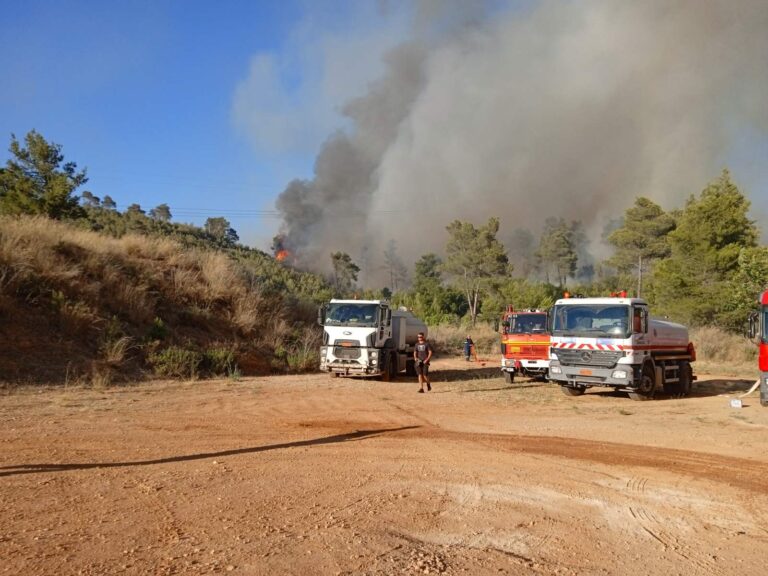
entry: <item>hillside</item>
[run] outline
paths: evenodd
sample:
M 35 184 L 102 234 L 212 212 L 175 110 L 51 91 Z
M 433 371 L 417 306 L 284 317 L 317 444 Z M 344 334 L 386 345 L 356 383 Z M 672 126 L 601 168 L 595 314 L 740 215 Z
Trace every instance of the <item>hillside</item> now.
M 289 270 L 261 252 L 244 249 L 219 250 L 185 246 L 172 239 L 132 234 L 116 238 L 45 218 L 0 218 L 0 350 L 0 381 L 44 383 L 74 382 L 103 384 L 152 375 L 179 377 L 250 374 L 306 369 L 312 361 L 316 336 L 314 302 L 326 296 L 322 278 Z

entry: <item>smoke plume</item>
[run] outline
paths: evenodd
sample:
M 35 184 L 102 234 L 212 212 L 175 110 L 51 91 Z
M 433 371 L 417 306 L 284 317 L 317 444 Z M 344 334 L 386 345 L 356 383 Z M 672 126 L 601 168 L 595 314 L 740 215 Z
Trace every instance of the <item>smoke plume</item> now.
M 503 231 L 525 228 L 537 230 L 548 216 L 579 220 L 595 235 L 642 194 L 670 209 L 681 206 L 686 197 L 699 192 L 733 157 L 737 145 L 740 154 L 751 153 L 744 139 L 764 142 L 768 131 L 768 65 L 768 4 L 762 0 L 694 0 L 631 2 L 587 0 L 579 2 L 542 1 L 525 10 L 513 6 L 502 12 L 467 14 L 465 5 L 459 18 L 445 26 L 446 18 L 428 18 L 435 3 L 423 4 L 411 40 L 387 54 L 385 74 L 344 110 L 353 127 L 328 138 L 318 155 L 313 180 L 291 182 L 277 200 L 285 242 L 304 266 L 322 270 L 329 264 L 331 251 L 347 251 L 369 274 L 361 280 L 372 282 L 388 241 L 396 239 L 402 256 L 410 262 L 429 251 L 440 252 L 445 243 L 445 226 L 455 218 L 483 224 L 489 216 L 500 216 Z

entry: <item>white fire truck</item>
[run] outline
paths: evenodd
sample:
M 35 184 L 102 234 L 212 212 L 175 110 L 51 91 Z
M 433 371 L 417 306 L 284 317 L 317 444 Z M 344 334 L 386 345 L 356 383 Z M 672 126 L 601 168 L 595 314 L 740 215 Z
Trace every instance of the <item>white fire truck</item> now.
M 630 398 L 637 400 L 652 399 L 658 390 L 675 397 L 688 395 L 695 379 L 691 365 L 696 359 L 694 346 L 689 339 L 687 327 L 650 317 L 646 300 L 619 296 L 599 298 L 564 298 L 557 301 L 552 313 L 549 379 L 561 385 L 564 393 L 574 396 L 582 395 L 587 388 L 595 386 L 611 387 L 629 393 Z

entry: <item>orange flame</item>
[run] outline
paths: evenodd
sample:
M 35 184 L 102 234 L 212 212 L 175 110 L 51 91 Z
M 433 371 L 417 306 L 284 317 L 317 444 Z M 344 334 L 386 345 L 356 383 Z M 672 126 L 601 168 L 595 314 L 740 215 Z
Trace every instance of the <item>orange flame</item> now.
M 278 251 L 276 255 L 275 254 L 275 259 L 280 262 L 284 261 L 284 260 L 290 256 L 290 252 L 284 249 L 279 251 Z

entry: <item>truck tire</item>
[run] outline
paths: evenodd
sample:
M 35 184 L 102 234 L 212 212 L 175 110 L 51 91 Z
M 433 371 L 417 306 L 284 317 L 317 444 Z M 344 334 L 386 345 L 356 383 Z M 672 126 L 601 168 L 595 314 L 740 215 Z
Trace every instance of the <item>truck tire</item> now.
M 633 391 L 629 392 L 629 396 L 632 400 L 639 401 L 643 401 L 653 399 L 655 388 L 655 372 L 653 366 L 650 364 L 646 364 L 643 368 L 640 386 Z
M 390 382 L 395 379 L 396 375 L 396 364 L 397 359 L 393 355 L 389 355 L 386 363 L 386 367 L 383 371 L 381 375 L 381 380 L 385 382 Z
M 693 383 L 693 373 L 692 368 L 689 362 L 681 362 L 679 368 L 679 381 L 678 385 L 679 391 L 679 397 L 686 397 L 690 395 Z
M 329 372 L 329 377 L 333 379 L 334 378 L 338 378 L 339 376 L 340 375 L 336 372 Z
M 514 372 L 506 372 L 505 370 L 504 374 L 504 378 L 506 383 L 510 384 L 514 383 L 514 376 L 515 376 Z
M 405 371 L 406 375 L 411 376 L 416 376 L 415 360 L 411 359 L 406 360 L 406 369 Z
M 582 386 L 571 386 L 561 385 L 561 391 L 565 394 L 569 396 L 580 396 L 585 393 L 586 387 Z

